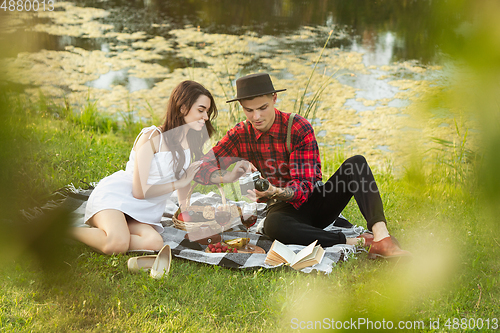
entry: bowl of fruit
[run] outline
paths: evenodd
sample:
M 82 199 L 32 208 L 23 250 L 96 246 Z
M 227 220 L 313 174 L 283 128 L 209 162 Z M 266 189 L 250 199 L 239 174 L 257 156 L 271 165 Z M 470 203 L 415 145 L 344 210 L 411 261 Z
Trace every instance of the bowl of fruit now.
M 238 253 L 238 249 L 236 247 L 232 247 L 227 244 L 224 242 L 219 242 L 217 243 L 208 245 L 205 251 L 211 253 Z
M 241 238 L 237 238 L 216 243 L 210 244 L 206 247 L 205 252 L 210 253 L 264 253 L 265 255 L 265 250 L 258 246 L 253 246 L 252 249 L 246 249 L 245 247 L 249 242 L 250 238 L 239 237 Z

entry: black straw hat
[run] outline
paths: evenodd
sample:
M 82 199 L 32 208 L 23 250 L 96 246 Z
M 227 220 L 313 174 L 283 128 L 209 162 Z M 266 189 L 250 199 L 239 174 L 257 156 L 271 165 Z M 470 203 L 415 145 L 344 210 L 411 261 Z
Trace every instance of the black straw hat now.
M 270 77 L 268 73 L 258 73 L 245 76 L 240 78 L 236 80 L 237 92 L 237 97 L 231 100 L 226 101 L 226 103 L 233 102 L 238 100 L 260 96 L 269 94 L 277 92 L 285 91 L 286 89 L 275 90 Z

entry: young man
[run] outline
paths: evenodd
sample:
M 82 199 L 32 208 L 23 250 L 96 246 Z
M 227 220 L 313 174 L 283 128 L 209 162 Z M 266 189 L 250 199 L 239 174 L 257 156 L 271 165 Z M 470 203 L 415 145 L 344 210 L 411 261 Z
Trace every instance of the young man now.
M 268 74 L 260 73 L 247 76 L 237 79 L 237 98 L 226 102 L 239 101 L 245 113 L 247 120 L 239 123 L 228 131 L 207 156 L 202 159 L 205 161 L 194 179 L 203 184 L 234 182 L 247 171 L 259 170 L 264 178 L 268 179 L 271 185 L 264 193 L 253 189 L 256 200 L 268 203 L 268 210 L 264 226 L 265 234 L 284 243 L 307 245 L 316 240 L 324 247 L 341 244 L 370 246 L 369 257 L 395 257 L 409 255 L 409 252 L 401 250 L 389 235 L 378 189 L 371 171 L 365 159 L 361 155 L 348 158 L 325 184 L 320 183 L 322 179 L 320 155 L 312 126 L 306 119 L 296 114 L 292 120 L 291 131 L 288 130 L 290 115 L 274 108 L 277 98 L 277 93 L 286 89 L 276 90 Z M 374 235 L 367 233 L 355 238 L 346 238 L 342 232 L 328 232 L 323 229 L 335 220 L 353 196 L 367 222 L 367 227 Z M 231 172 L 224 169 L 240 158 Z

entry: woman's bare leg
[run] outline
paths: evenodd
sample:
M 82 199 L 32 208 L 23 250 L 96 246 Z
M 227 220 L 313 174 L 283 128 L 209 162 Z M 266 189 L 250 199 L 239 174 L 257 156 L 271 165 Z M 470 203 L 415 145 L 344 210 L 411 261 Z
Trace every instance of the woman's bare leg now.
M 90 220 L 90 225 L 95 226 L 90 228 L 77 227 L 72 229 L 72 235 L 75 239 L 88 245 L 105 254 L 122 253 L 128 251 L 131 237 L 127 221 L 123 212 L 112 209 L 107 209 L 96 213 Z
M 159 233 L 150 225 L 132 220 L 128 222 L 130 234 L 130 241 L 129 250 L 149 250 L 158 251 L 164 246 L 163 239 Z

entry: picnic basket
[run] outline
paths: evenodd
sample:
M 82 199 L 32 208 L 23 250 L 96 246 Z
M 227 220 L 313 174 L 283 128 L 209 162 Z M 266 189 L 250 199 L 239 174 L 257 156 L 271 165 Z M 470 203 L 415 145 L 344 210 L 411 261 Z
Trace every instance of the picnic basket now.
M 183 211 L 188 211 L 190 215 L 196 216 L 200 216 L 199 212 L 203 214 L 203 218 L 198 221 L 184 221 L 179 219 L 178 217 L 181 212 L 181 207 L 176 211 L 172 218 L 173 223 L 175 228 L 189 232 L 199 229 L 200 226 L 207 226 L 215 230 L 220 230 L 220 227 L 215 220 L 215 210 L 213 206 L 190 205 L 190 202 L 193 191 L 197 184 L 195 183 L 190 189 L 187 195 L 187 208 Z M 235 205 L 231 205 L 231 219 L 239 215 L 237 207 Z M 223 188 L 219 185 L 217 185 L 219 191 L 221 195 L 222 203 L 225 204 L 227 203 L 225 195 Z

